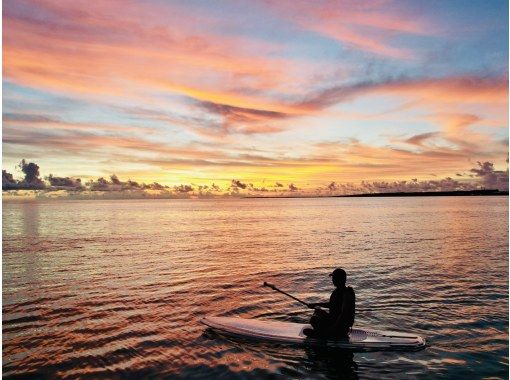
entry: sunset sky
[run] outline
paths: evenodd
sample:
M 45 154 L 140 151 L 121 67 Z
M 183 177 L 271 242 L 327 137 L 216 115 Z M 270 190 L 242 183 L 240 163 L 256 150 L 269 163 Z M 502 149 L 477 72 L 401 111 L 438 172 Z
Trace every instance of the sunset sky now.
M 37 162 L 43 175 L 76 176 L 84 179 L 117 174 L 120 178 L 171 185 L 186 184 L 229 184 L 233 178 L 260 186 L 277 182 L 292 183 L 301 188 L 323 186 L 332 181 L 347 182 L 467 177 L 477 162 L 491 161 L 498 170 L 507 170 L 508 133 L 508 1 L 269 1 L 99 1 L 3 0 L 3 168 L 19 176 L 14 167 L 22 158 Z

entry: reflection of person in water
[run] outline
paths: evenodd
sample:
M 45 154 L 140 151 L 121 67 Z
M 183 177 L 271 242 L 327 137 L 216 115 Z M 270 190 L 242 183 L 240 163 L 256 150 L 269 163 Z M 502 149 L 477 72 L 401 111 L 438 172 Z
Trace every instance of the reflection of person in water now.
M 355 311 L 355 294 L 353 288 L 345 286 L 346 280 L 346 272 L 340 268 L 336 268 L 330 275 L 335 288 L 330 297 L 329 302 L 308 304 L 310 307 L 315 309 L 314 315 L 311 318 L 310 323 L 314 329 L 307 328 L 303 330 L 304 334 L 310 337 L 324 337 L 347 338 L 350 330 L 354 323 Z M 329 308 L 329 312 L 320 308 Z
M 337 379 L 359 379 L 358 366 L 354 359 L 355 354 L 353 352 L 340 349 L 334 349 L 330 347 L 310 346 L 306 346 L 305 349 L 307 357 L 305 360 L 305 367 L 315 373 L 319 373 L 325 375 L 326 378 Z

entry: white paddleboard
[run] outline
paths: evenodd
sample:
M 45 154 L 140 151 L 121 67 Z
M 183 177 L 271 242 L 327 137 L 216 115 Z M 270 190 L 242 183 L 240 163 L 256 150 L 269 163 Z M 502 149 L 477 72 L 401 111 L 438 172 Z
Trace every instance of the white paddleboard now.
M 308 324 L 240 318 L 236 317 L 206 317 L 200 321 L 216 331 L 230 335 L 264 341 L 287 344 L 296 344 L 325 345 L 333 347 L 357 350 L 418 350 L 424 348 L 426 344 L 425 339 L 416 334 L 390 331 L 380 331 L 362 328 L 353 328 L 349 334 L 349 338 L 341 340 L 330 340 L 310 338 L 303 334 L 303 328 L 312 328 Z

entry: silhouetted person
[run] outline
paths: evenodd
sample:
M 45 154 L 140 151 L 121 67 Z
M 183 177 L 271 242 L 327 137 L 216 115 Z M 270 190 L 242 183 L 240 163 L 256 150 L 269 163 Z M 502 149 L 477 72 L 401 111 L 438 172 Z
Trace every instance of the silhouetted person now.
M 346 280 L 346 273 L 342 268 L 337 268 L 330 274 L 333 283 L 336 288 L 331 294 L 329 302 L 321 303 L 311 303 L 308 307 L 316 309 L 310 321 L 313 329 L 308 328 L 303 331 L 305 335 L 312 337 L 335 338 L 347 338 L 350 330 L 354 323 L 355 313 L 355 294 L 353 288 L 345 286 Z M 329 308 L 329 312 L 320 308 Z

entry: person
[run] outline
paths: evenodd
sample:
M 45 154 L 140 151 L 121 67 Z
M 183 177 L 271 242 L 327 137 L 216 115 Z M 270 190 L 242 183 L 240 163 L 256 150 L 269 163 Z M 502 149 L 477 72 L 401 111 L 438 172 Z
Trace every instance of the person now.
M 345 339 L 354 323 L 355 313 L 355 294 L 352 287 L 346 287 L 346 272 L 341 268 L 336 268 L 330 275 L 335 289 L 331 294 L 329 302 L 319 303 L 312 303 L 308 306 L 316 310 L 310 320 L 310 323 L 313 328 L 307 328 L 302 332 L 309 337 L 325 337 Z M 320 308 L 328 308 L 329 312 L 322 309 Z

